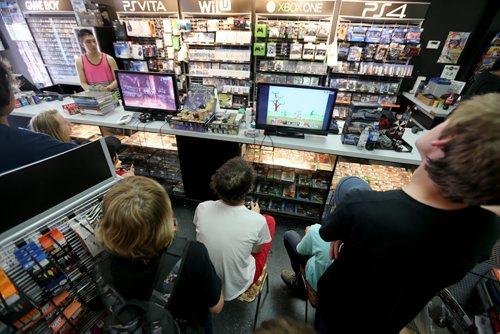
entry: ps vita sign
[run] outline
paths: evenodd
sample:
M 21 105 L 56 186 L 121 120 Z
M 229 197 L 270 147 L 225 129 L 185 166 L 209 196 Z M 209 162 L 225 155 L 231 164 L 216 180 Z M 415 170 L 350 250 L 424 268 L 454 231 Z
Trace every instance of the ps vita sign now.
M 178 10 L 177 1 L 159 0 L 115 0 L 114 4 L 117 12 L 163 12 L 176 13 Z
M 270 0 L 266 1 L 258 1 L 256 4 L 256 13 L 280 14 L 284 15 L 289 14 L 296 14 L 323 15 L 331 15 L 333 12 L 335 1 L 311 1 L 289 0 Z

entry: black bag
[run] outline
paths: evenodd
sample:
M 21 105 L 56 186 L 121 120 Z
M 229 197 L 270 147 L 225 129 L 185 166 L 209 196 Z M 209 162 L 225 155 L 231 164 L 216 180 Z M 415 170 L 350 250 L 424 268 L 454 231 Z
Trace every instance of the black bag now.
M 97 264 L 96 282 L 100 295 L 105 307 L 110 315 L 105 323 L 104 332 L 112 334 L 125 333 L 143 334 L 150 333 L 154 334 L 167 333 L 181 333 L 176 321 L 168 309 L 170 298 L 174 293 L 178 281 L 186 251 L 188 248 L 189 241 L 182 238 L 177 238 L 174 242 L 168 249 L 164 251 L 160 259 L 150 297 L 148 301 L 134 299 L 126 300 L 112 287 L 112 278 L 109 263 L 105 264 L 106 259 Z

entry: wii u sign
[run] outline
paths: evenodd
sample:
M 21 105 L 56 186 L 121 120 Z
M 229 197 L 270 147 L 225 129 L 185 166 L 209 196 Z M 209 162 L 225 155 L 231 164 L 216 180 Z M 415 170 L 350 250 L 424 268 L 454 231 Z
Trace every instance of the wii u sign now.
M 201 13 L 211 13 L 230 12 L 231 10 L 231 0 L 211 0 L 207 1 L 206 0 L 202 1 L 198 1 L 198 3 Z
M 321 15 L 331 15 L 333 12 L 335 1 L 310 1 L 288 0 L 272 0 L 268 1 L 261 1 L 257 2 L 256 7 L 256 12 L 264 14 L 280 14 L 284 15 L 289 14 L 298 14 Z

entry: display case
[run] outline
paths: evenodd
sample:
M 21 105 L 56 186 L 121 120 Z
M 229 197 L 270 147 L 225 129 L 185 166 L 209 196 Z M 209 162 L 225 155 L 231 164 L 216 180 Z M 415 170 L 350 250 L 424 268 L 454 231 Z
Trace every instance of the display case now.
M 81 50 L 74 33 L 74 28 L 78 27 L 74 14 L 43 14 L 27 14 L 26 19 L 37 45 L 47 69 L 53 82 L 57 84 L 79 84 L 79 81 L 75 65 L 75 59 L 81 55 Z
M 253 192 L 254 200 L 258 202 L 262 212 L 276 213 L 313 220 L 319 220 L 323 213 L 328 196 L 334 168 L 337 156 L 333 155 L 285 149 L 255 145 L 246 145 L 242 151 L 243 159 L 252 162 L 257 175 L 257 179 Z

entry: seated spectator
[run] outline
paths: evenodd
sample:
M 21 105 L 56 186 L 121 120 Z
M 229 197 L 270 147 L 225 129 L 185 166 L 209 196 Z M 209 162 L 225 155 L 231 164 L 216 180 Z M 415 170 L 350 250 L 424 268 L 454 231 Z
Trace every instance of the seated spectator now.
M 441 290 L 457 282 L 478 263 L 489 259 L 492 247 L 500 236 L 498 218 L 493 212 L 483 209 L 481 205 L 500 205 L 500 94 L 485 94 L 460 103 L 448 119 L 419 137 L 415 143 L 423 161 L 415 171 L 409 184 L 402 189 L 382 192 L 366 190 L 352 190 L 365 182 L 355 177 L 341 188 L 347 195 L 323 224 L 319 232 L 323 240 L 332 242 L 335 260 L 318 281 L 318 303 L 315 326 L 318 333 L 349 333 L 354 332 L 397 333 L 413 319 L 429 300 Z M 358 317 L 359 312 L 363 313 L 362 318 Z
M 63 118 L 64 117 L 55 110 L 49 110 L 38 114 L 32 118 L 29 124 L 29 127 L 32 131 L 40 133 L 44 133 L 62 142 L 71 142 L 71 123 Z
M 15 84 L 12 74 L 8 66 L 4 61 L 0 59 L 0 157 L 0 173 L 8 171 L 46 158 L 76 147 L 74 143 L 63 143 L 46 135 L 33 132 L 28 130 L 9 127 L 8 116 L 14 110 L 15 102 L 14 92 Z
M 245 197 L 253 189 L 255 178 L 255 172 L 251 165 L 238 156 L 227 161 L 224 165 L 220 167 L 212 177 L 210 185 L 220 199 L 216 201 L 207 201 L 199 204 L 195 213 L 194 222 L 196 229 L 197 240 L 205 244 L 216 271 L 222 281 L 224 295 L 226 300 L 233 300 L 247 290 L 260 276 L 267 259 L 275 229 L 275 222 L 273 217 L 260 214 L 260 209 L 258 203 L 252 203 L 250 211 L 245 205 Z
M 135 176 L 135 169 L 133 163 L 128 170 L 123 169 L 121 160 L 119 159 L 118 152 L 121 146 L 121 142 L 118 138 L 111 136 L 107 136 L 105 140 L 108 150 L 115 168 L 115 172 L 119 175 L 125 178 L 126 177 Z
M 170 200 L 164 188 L 154 180 L 144 177 L 136 176 L 123 179 L 116 184 L 105 194 L 103 202 L 103 216 L 97 232 L 97 239 L 110 254 L 108 260 L 103 262 L 101 266 L 109 266 L 113 282 L 107 282 L 126 300 L 132 299 L 149 300 L 161 254 L 174 243 L 176 226 Z M 170 297 L 169 310 L 176 320 L 182 331 L 191 330 L 201 330 L 210 318 L 209 313 L 218 313 L 222 310 L 224 302 L 221 290 L 221 285 L 204 245 L 193 240 L 188 244 L 184 259 L 180 266 L 175 289 Z M 212 328 L 205 328 L 206 332 L 211 332 Z
M 293 271 L 283 270 L 281 274 L 281 278 L 292 291 L 301 298 L 305 298 L 305 288 L 302 280 L 300 276 L 300 267 L 304 268 L 306 275 L 306 279 L 313 289 L 317 292 L 317 282 L 321 276 L 332 262 L 330 258 L 330 243 L 323 240 L 319 235 L 320 223 L 305 227 L 305 236 L 301 238 L 297 232 L 292 230 L 285 232 L 284 237 L 284 242 L 291 264 Z

